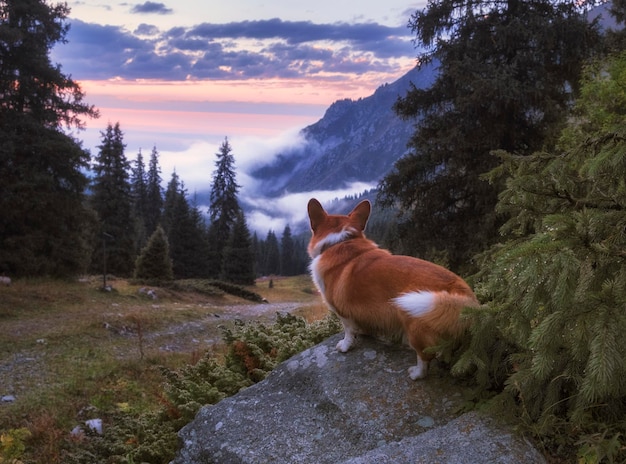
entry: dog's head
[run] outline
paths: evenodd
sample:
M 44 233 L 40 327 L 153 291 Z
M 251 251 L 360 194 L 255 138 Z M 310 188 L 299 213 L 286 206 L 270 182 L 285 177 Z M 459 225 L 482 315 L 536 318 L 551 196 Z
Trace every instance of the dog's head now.
M 353 238 L 364 236 L 363 232 L 366 226 L 371 210 L 371 205 L 369 201 L 365 200 L 361 202 L 347 215 L 331 215 L 326 212 L 318 200 L 312 198 L 308 203 L 308 213 L 312 232 L 312 236 L 308 248 L 308 252 L 312 259 L 319 256 L 324 250 L 337 243 Z

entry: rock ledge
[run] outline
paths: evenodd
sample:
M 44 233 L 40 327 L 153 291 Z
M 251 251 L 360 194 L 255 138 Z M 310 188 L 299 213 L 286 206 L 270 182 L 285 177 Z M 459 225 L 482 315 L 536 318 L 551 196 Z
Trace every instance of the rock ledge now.
M 462 403 L 462 390 L 447 373 L 433 366 L 426 381 L 410 381 L 406 369 L 415 362 L 413 350 L 362 337 L 357 347 L 345 354 L 336 352 L 334 348 L 341 336 L 337 335 L 283 363 L 263 381 L 215 405 L 202 408 L 194 420 L 179 432 L 183 444 L 172 464 L 243 463 L 343 463 L 347 464 L 458 463 L 487 462 L 504 464 L 531 463 L 545 463 L 544 458 L 532 445 L 493 418 L 473 412 L 459 416 L 455 413 Z

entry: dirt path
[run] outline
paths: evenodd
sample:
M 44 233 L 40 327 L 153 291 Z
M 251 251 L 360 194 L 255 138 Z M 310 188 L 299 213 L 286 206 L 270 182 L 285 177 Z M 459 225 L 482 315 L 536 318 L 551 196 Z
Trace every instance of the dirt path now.
M 148 356 L 164 352 L 187 354 L 204 351 L 220 342 L 222 332 L 221 327 L 231 325 L 236 320 L 270 323 L 276 319 L 276 313 L 290 313 L 298 309 L 305 308 L 311 304 L 299 302 L 282 302 L 280 303 L 211 305 L 203 304 L 194 304 L 183 306 L 188 310 L 193 309 L 197 316 L 185 321 L 168 324 L 164 327 L 142 330 L 141 340 L 136 326 L 116 312 L 100 314 L 100 328 L 96 330 L 99 339 L 93 347 L 85 348 L 75 347 L 71 355 L 60 354 L 56 344 L 68 343 L 63 340 L 40 338 L 28 347 L 10 352 L 0 352 L 0 399 L 7 401 L 14 397 L 25 395 L 29 390 L 63 380 L 63 372 L 59 372 L 60 358 L 72 356 L 88 356 L 88 349 L 105 349 L 116 358 L 121 359 L 137 357 L 141 351 Z M 19 332 L 28 332 L 28 328 L 32 329 L 34 325 L 30 323 L 21 328 Z M 121 312 L 124 308 L 114 307 Z M 159 307 L 155 305 L 154 311 L 158 311 Z
M 160 351 L 177 352 L 188 352 L 201 346 L 210 346 L 220 342 L 220 327 L 235 320 L 263 322 L 268 323 L 274 320 L 277 313 L 290 313 L 297 309 L 302 309 L 304 304 L 296 302 L 286 302 L 282 303 L 245 304 L 216 307 L 214 311 L 199 319 L 171 325 L 164 329 L 143 334 L 144 338 L 153 348 L 158 347 Z

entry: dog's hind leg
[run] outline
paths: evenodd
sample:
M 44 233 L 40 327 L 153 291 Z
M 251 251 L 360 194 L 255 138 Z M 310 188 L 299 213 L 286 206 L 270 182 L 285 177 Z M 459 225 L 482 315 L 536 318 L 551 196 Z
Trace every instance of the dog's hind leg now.
M 422 359 L 418 353 L 417 358 L 417 365 L 409 367 L 408 371 L 409 377 L 413 380 L 422 379 L 427 376 L 429 363 L 428 361 Z
M 417 357 L 417 364 L 408 368 L 409 376 L 412 380 L 422 379 L 426 377 L 428 372 L 429 363 L 435 356 L 431 354 L 426 354 L 422 351 L 428 347 L 435 345 L 437 341 L 437 339 L 428 327 L 425 327 L 416 320 L 412 320 L 409 325 L 409 332 L 408 337 L 409 345 L 416 351 Z

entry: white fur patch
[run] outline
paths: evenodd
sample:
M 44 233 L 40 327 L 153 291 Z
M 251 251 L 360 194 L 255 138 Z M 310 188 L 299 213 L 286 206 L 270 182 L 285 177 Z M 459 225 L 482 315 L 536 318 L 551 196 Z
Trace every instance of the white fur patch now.
M 325 290 L 325 288 L 323 280 L 319 272 L 318 267 L 320 257 L 319 255 L 313 259 L 310 265 L 310 271 L 312 279 L 314 283 L 322 295 L 323 297 Z
M 313 256 L 316 257 L 320 255 L 323 251 L 325 249 L 333 245 L 344 241 L 350 238 L 355 234 L 355 230 L 351 227 L 345 227 L 342 231 L 329 234 L 320 240 L 315 246 L 313 250 Z
M 431 311 L 434 307 L 434 303 L 435 297 L 434 293 L 427 291 L 421 292 L 411 292 L 405 293 L 391 300 L 411 317 L 420 317 L 425 315 Z
M 428 372 L 428 363 L 424 362 L 418 355 L 417 361 L 417 365 L 413 366 L 408 369 L 409 375 L 412 380 L 422 379 L 426 377 Z

